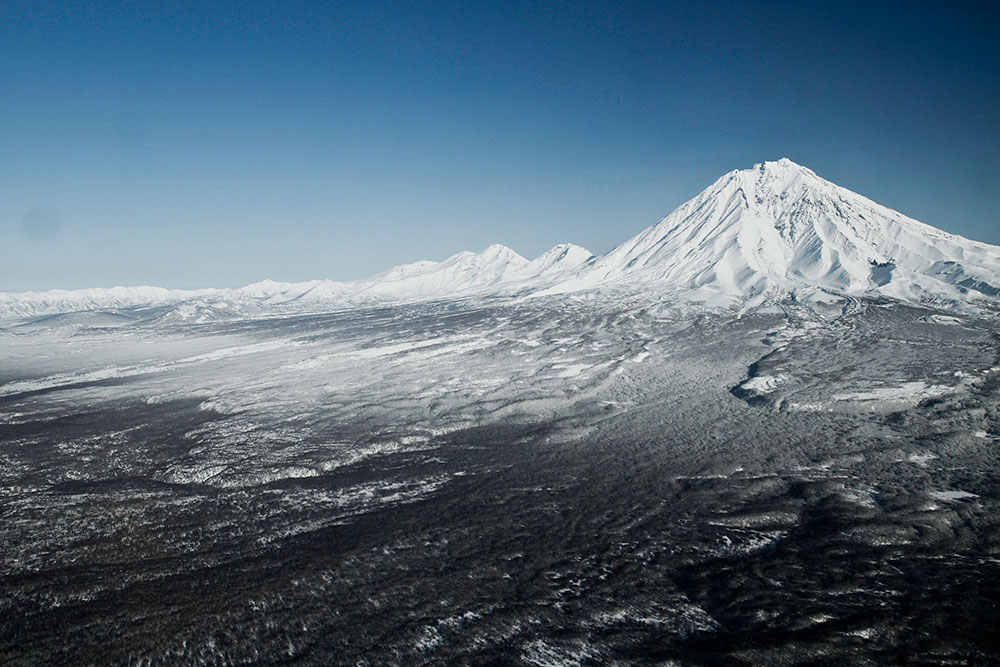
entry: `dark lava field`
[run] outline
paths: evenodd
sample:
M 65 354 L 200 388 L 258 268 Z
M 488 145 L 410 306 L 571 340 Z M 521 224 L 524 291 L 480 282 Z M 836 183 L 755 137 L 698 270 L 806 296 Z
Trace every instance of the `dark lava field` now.
M 67 315 L 8 323 L 0 334 L 0 662 L 6 665 L 341 664 L 684 665 L 995 664 L 1000 646 L 1000 327 L 996 318 L 961 316 L 885 302 L 849 301 L 824 309 L 783 303 L 738 314 L 675 309 L 651 300 L 562 297 L 460 301 L 188 324 L 159 321 L 155 310 Z

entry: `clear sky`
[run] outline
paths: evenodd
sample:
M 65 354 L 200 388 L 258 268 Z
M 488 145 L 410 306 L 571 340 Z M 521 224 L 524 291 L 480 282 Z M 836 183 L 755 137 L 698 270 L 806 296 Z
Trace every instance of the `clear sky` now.
M 931 225 L 1000 245 L 1000 22 L 988 4 L 850 2 L 537 2 L 208 2 L 64 3 L 33 0 L 0 5 L 0 291 L 140 284 L 174 287 L 237 286 L 263 279 L 362 278 L 394 265 L 502 243 L 529 257 L 567 240 L 601 253 L 657 221 L 725 172 L 787 156 L 826 178 Z

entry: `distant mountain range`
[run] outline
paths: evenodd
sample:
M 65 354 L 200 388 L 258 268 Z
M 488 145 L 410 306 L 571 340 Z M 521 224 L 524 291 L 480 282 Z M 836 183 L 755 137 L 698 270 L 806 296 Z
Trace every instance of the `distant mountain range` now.
M 202 318 L 281 306 L 354 305 L 482 295 L 547 294 L 613 289 L 648 291 L 689 303 L 746 307 L 789 296 L 804 301 L 866 295 L 947 306 L 1000 303 L 1000 247 L 972 241 L 923 224 L 828 181 L 785 158 L 728 173 L 652 227 L 599 257 L 572 243 L 559 245 L 531 261 L 504 246 L 495 244 L 478 253 L 462 252 L 440 262 L 423 261 L 399 266 L 366 280 L 346 282 L 321 280 L 298 283 L 261 282 L 237 289 L 171 290 L 147 286 L 0 294 L 0 319 L 15 319 L 58 313 L 175 305 L 170 316 L 180 319 Z

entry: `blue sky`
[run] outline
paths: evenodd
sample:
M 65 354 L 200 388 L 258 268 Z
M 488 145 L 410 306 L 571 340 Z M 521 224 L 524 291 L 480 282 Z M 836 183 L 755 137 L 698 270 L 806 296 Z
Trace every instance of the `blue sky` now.
M 502 243 L 529 257 L 567 240 L 601 253 L 655 222 L 729 170 L 785 155 L 827 178 L 931 225 L 1000 245 L 1000 44 L 996 12 L 935 3 L 508 3 L 282 3 L 226 2 L 60 3 L 0 3 L 0 291 L 140 284 L 175 287 L 236 286 L 260 280 L 355 279 L 401 263 Z

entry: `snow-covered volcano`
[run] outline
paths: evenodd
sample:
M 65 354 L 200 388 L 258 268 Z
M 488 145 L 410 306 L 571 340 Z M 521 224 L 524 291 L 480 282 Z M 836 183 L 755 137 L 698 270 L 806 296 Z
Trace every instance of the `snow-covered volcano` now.
M 179 304 L 184 318 L 251 312 L 270 306 L 329 303 L 337 306 L 479 295 L 546 294 L 612 289 L 647 292 L 660 298 L 720 305 L 750 306 L 791 294 L 800 300 L 824 300 L 833 295 L 869 295 L 945 305 L 1000 301 L 1000 248 L 949 234 L 919 222 L 818 177 L 814 172 L 785 158 L 728 173 L 658 223 L 598 258 L 579 246 L 562 243 L 530 262 L 506 246 L 493 245 L 478 253 L 462 252 L 440 262 L 422 261 L 399 266 L 365 280 L 346 282 L 319 280 L 300 283 L 259 282 L 240 289 L 183 291 L 154 288 L 117 288 L 0 295 L 0 319 L 85 310 Z
M 826 291 L 841 294 L 873 293 L 906 300 L 969 301 L 1000 296 L 1000 248 L 949 234 L 905 216 L 817 176 L 814 172 L 783 158 L 728 173 L 653 226 L 582 268 L 574 277 L 547 291 L 569 291 L 615 284 L 637 284 L 684 293 L 697 299 L 757 301 L 766 296 L 792 292 L 802 295 Z

